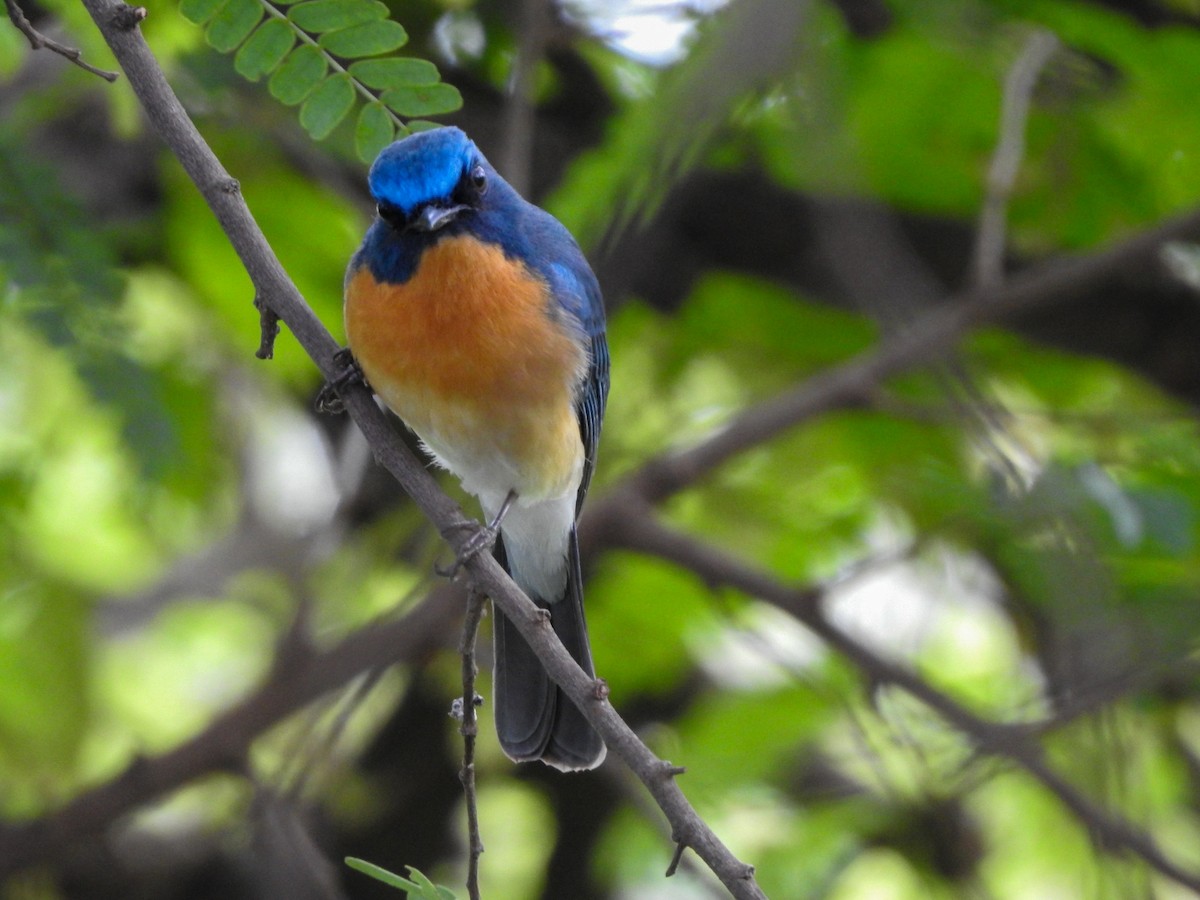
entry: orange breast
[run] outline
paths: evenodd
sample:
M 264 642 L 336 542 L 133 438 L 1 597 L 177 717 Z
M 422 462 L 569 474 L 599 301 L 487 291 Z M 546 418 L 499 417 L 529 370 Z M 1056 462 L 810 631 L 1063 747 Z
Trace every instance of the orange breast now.
M 345 318 L 349 344 L 372 386 L 395 412 L 455 469 L 475 465 L 469 461 L 481 455 L 497 454 L 529 476 L 526 493 L 564 480 L 577 468 L 581 448 L 573 410 L 574 391 L 586 361 L 583 348 L 551 314 L 546 284 L 520 263 L 507 258 L 499 248 L 463 235 L 442 240 L 423 255 L 416 273 L 404 284 L 379 284 L 365 266 L 350 279 L 346 291 Z

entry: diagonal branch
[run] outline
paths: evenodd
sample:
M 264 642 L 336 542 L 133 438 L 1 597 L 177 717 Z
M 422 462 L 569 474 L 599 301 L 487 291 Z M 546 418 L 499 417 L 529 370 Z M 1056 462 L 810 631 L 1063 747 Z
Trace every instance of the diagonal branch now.
M 0 828 L 0 879 L 35 863 L 51 858 L 84 837 L 94 834 L 119 818 L 193 780 L 218 771 L 244 771 L 250 746 L 258 736 L 298 709 L 365 672 L 404 662 L 418 661 L 441 648 L 460 607 L 451 601 L 452 590 L 436 591 L 406 615 L 394 621 L 363 627 L 326 651 L 315 651 L 302 638 L 287 641 L 281 648 L 272 671 L 261 687 L 238 705 L 218 717 L 200 733 L 160 756 L 135 759 L 120 776 L 82 793 L 51 814 L 27 823 Z
M 69 47 L 43 34 L 35 28 L 25 15 L 16 0 L 5 0 L 8 15 L 14 26 L 25 36 L 33 50 L 47 49 L 62 56 L 81 68 L 110 82 L 115 82 L 119 77 L 118 73 L 98 68 L 84 61 L 80 49 Z
M 1037 308 L 1046 308 L 1086 293 L 1119 273 L 1154 266 L 1164 245 L 1172 241 L 1200 241 L 1200 211 L 1191 211 L 1094 253 L 1062 257 L 1033 267 L 1008 279 L 1002 286 L 969 289 L 910 322 L 907 328 L 837 366 L 824 370 L 794 388 L 736 415 L 715 435 L 687 449 L 654 458 L 621 483 L 651 503 L 657 503 L 699 481 L 729 459 L 823 413 L 868 402 L 886 378 L 942 358 L 971 328 Z
M 647 505 L 640 515 L 631 515 L 615 537 L 623 547 L 667 560 L 698 575 L 709 585 L 728 585 L 788 612 L 845 657 L 875 684 L 890 684 L 917 698 L 975 744 L 979 751 L 1011 761 L 1055 795 L 1089 831 L 1101 849 L 1110 853 L 1129 853 L 1139 857 L 1160 874 L 1196 892 L 1200 892 L 1200 873 L 1187 871 L 1166 856 L 1151 835 L 1128 820 L 1098 805 L 1047 764 L 1041 748 L 1026 725 L 1001 723 L 982 718 L 904 666 L 885 659 L 834 624 L 823 609 L 821 589 L 785 586 L 770 574 L 748 566 L 721 550 L 663 525 Z
M 330 381 L 339 374 L 334 357 L 337 345 L 290 280 L 247 208 L 237 182 L 230 177 L 188 117 L 136 26 L 140 16 L 118 0 L 84 0 L 84 4 L 105 38 L 157 132 L 174 153 L 211 208 L 255 285 L 256 296 L 279 316 Z M 607 689 L 603 682 L 589 678 L 569 655 L 538 608 L 522 593 L 493 558 L 480 553 L 464 564 L 474 587 L 487 593 L 526 639 L 550 674 L 607 742 L 608 746 L 643 782 L 670 822 L 677 841 L 694 849 L 736 898 L 764 898 L 750 867 L 736 858 L 696 813 L 674 780 L 679 770 L 653 755 L 607 701 Z M 346 409 L 363 432 L 381 464 L 393 474 L 459 556 L 482 526 L 467 519 L 398 437 L 363 384 L 347 384 L 340 394 Z

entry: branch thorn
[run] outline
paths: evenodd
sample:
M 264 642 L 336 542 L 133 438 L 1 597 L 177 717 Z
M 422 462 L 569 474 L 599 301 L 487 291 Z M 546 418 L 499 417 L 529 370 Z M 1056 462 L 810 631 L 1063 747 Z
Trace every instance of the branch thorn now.
M 113 20 L 115 25 L 125 31 L 132 30 L 149 15 L 146 7 L 134 7 L 122 3 L 113 13 Z
M 260 294 L 256 294 L 253 302 L 259 313 L 261 334 L 259 347 L 255 354 L 258 359 L 267 360 L 273 358 L 273 353 L 275 340 L 280 332 L 279 317 Z
M 665 877 L 672 877 L 676 872 L 681 861 L 684 852 L 687 846 L 685 842 L 676 839 L 675 849 L 669 865 L 665 873 Z
M 593 697 L 598 701 L 604 701 L 608 699 L 610 695 L 610 689 L 606 680 L 602 678 L 596 678 L 593 682 Z

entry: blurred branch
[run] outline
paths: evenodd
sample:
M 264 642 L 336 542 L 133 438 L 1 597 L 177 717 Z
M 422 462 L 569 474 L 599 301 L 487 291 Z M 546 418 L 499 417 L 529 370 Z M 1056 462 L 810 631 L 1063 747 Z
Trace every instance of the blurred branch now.
M 787 586 L 765 572 L 752 569 L 719 549 L 662 525 L 647 505 L 627 518 L 622 529 L 612 535 L 614 545 L 661 558 L 693 572 L 708 585 L 728 585 L 788 612 L 858 668 L 874 684 L 895 686 L 921 701 L 971 741 L 980 752 L 1006 759 L 1017 765 L 1057 797 L 1085 827 L 1104 852 L 1134 854 L 1163 876 L 1200 893 L 1200 873 L 1187 872 L 1165 856 L 1152 837 L 1129 821 L 1100 807 L 1047 765 L 1042 750 L 1026 725 L 995 722 L 978 716 L 904 666 L 885 659 L 834 624 L 823 609 L 821 588 Z
M 1030 36 L 1018 58 L 1009 71 L 1004 87 L 999 139 L 993 155 L 987 178 L 987 193 L 979 221 L 973 260 L 973 280 L 978 287 L 985 288 L 998 284 L 1003 280 L 1007 208 L 1024 154 L 1026 126 L 1035 88 L 1043 70 L 1060 46 L 1054 33 L 1039 29 Z
M 339 348 L 285 272 L 245 204 L 237 181 L 230 177 L 188 117 L 136 25 L 144 15 L 116 0 L 84 0 L 84 4 L 108 43 L 156 131 L 179 160 L 217 218 L 254 284 L 256 296 L 286 323 L 329 382 L 342 375 L 334 358 Z M 508 616 L 544 664 L 550 677 L 564 690 L 615 753 L 640 778 L 671 823 L 675 841 L 693 848 L 736 898 L 764 898 L 754 878 L 753 868 L 738 860 L 701 819 L 674 781 L 679 769 L 657 758 L 626 724 L 607 701 L 607 686 L 583 673 L 554 634 L 546 616 L 516 586 L 491 555 L 475 554 L 463 563 L 474 588 L 485 592 Z M 368 440 L 379 462 L 396 478 L 459 556 L 483 526 L 466 518 L 396 434 L 364 384 L 347 382 L 339 392 L 346 409 Z M 48 819 L 79 832 L 97 830 L 118 814 L 188 778 L 174 754 L 166 754 L 168 783 L 154 782 L 147 791 L 135 773 L 99 788 L 110 796 L 109 815 L 85 814 L 90 807 L 76 800 Z M 222 731 L 208 730 L 212 741 L 222 741 Z M 357 666 L 353 672 L 340 671 L 343 680 L 362 670 Z M 85 829 L 73 823 L 74 816 L 88 823 Z M 245 749 L 239 740 L 233 750 Z
M 513 63 L 504 110 L 502 164 L 500 168 L 505 177 L 520 194 L 527 196 L 531 185 L 533 148 L 536 122 L 534 99 L 538 68 L 543 58 L 551 15 L 550 0 L 522 0 L 518 7 L 519 17 L 519 34 L 517 52 Z
M 970 263 L 971 280 L 976 287 L 983 289 L 994 288 L 1004 281 L 1007 210 L 1024 155 L 1026 129 L 1034 92 L 1042 72 L 1058 49 L 1060 43 L 1052 32 L 1040 28 L 1031 34 L 1006 76 L 1002 98 L 997 142 L 988 171 L 986 196 L 980 213 L 974 248 Z M 946 392 L 951 402 L 976 421 L 970 432 L 994 466 L 1005 473 L 1010 488 L 1025 486 L 1020 469 L 1005 446 L 1013 440 L 1006 425 L 1010 417 L 1003 404 L 980 389 L 964 362 L 956 357 L 947 362 L 944 377 Z M 960 400 L 955 388 L 964 392 Z
M 451 590 L 444 589 L 435 593 L 399 620 L 362 627 L 328 650 L 315 651 L 304 636 L 293 633 L 281 647 L 271 672 L 261 687 L 237 706 L 214 719 L 201 733 L 160 756 L 135 759 L 120 776 L 82 793 L 56 811 L 37 820 L 0 829 L 0 879 L 38 861 L 47 860 L 85 836 L 94 834 L 125 815 L 204 775 L 220 771 L 245 772 L 250 745 L 263 732 L 323 694 L 366 672 L 406 661 L 416 661 L 440 648 L 459 608 L 450 600 Z
M 98 68 L 84 61 L 80 50 L 66 46 L 44 35 L 33 27 L 15 0 L 5 0 L 8 16 L 12 23 L 28 40 L 32 50 L 47 49 L 62 56 L 81 68 L 110 82 L 115 82 L 119 77 L 118 73 Z
M 937 362 L 973 327 L 1035 308 L 1045 308 L 1077 296 L 1116 275 L 1157 265 L 1160 248 L 1169 241 L 1200 241 L 1200 211 L 1194 211 L 1165 222 L 1095 253 L 1062 257 L 1029 269 L 992 288 L 972 288 L 954 297 L 950 301 L 915 318 L 906 329 L 837 366 L 822 371 L 796 387 L 736 415 L 713 436 L 689 448 L 652 459 L 624 481 L 623 486 L 654 504 L 696 483 L 727 460 L 829 410 L 866 404 L 886 379 L 911 368 Z M 603 518 L 593 502 L 591 513 Z

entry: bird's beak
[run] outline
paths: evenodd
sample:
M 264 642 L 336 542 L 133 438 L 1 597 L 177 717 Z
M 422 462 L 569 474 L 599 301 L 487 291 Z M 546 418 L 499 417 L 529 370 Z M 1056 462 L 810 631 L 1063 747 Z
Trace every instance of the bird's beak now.
M 430 205 L 423 208 L 420 212 L 411 222 L 410 227 L 417 231 L 434 232 L 444 227 L 469 208 L 465 205 L 456 205 L 448 207 L 439 207 Z

